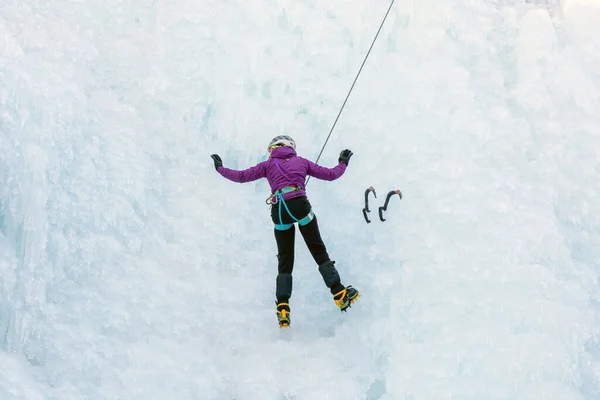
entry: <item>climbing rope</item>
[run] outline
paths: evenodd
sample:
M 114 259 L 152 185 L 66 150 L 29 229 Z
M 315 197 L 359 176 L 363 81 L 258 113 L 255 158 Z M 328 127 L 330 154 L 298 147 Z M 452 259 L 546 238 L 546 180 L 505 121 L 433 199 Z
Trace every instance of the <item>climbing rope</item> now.
M 327 137 L 317 158 L 315 162 L 317 164 L 324 150 L 335 127 L 342 112 L 353 89 L 358 79 L 374 45 L 382 28 L 384 24 L 395 1 L 396 0 L 392 0 L 388 9 L 383 19 L 367 53 L 352 84 L 340 109 Z M 307 185 L 310 179 L 310 175 L 306 182 L 305 186 Z

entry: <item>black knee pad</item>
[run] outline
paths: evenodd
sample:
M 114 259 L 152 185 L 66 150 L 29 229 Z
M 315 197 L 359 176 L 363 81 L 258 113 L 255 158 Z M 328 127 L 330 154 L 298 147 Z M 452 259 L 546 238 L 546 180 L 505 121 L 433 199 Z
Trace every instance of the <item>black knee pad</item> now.
M 336 268 L 333 261 L 327 261 L 319 266 L 319 271 L 321 274 L 327 287 L 331 288 L 333 286 L 340 284 L 340 277 Z
M 277 275 L 276 284 L 276 296 L 278 300 L 287 300 L 291 297 L 292 291 L 292 287 L 293 283 L 291 274 L 282 273 Z

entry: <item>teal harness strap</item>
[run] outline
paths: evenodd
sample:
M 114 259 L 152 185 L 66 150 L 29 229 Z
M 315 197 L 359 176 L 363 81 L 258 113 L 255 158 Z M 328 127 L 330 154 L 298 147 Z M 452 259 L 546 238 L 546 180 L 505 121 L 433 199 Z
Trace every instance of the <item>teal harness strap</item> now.
M 275 224 L 275 229 L 281 231 L 287 230 L 291 228 L 294 224 L 283 224 L 282 219 L 281 205 L 283 204 L 284 207 L 290 217 L 301 226 L 307 225 L 309 223 L 313 220 L 314 216 L 312 208 L 307 216 L 301 219 L 296 219 L 290 211 L 283 197 L 283 194 L 291 192 L 297 189 L 295 188 L 287 187 L 275 193 L 278 200 L 279 205 L 278 203 L 279 224 Z
M 279 224 L 275 224 L 275 229 L 281 231 L 287 230 L 291 228 L 294 224 L 284 224 L 282 223 L 281 204 L 283 201 L 283 195 L 278 195 L 281 196 L 278 200 L 278 205 L 279 219 L 280 223 Z M 293 216 L 291 217 L 295 219 Z

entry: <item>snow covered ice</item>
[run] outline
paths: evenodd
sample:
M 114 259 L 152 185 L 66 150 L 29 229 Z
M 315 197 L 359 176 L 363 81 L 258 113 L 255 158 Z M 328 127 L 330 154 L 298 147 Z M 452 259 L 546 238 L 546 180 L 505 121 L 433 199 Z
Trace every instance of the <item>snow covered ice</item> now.
M 209 154 L 219 153 L 228 168 L 248 168 L 264 157 L 270 138 L 284 133 L 296 138 L 300 155 L 315 160 L 389 3 L 381 1 L 193 1 L 189 0 L 67 1 L 1 0 L 0 5 L 0 400 L 24 399 L 377 400 L 497 400 L 591 400 L 600 398 L 600 293 L 597 284 L 600 267 L 600 34 L 600 3 L 592 0 L 551 1 L 413 0 L 396 2 L 319 163 L 333 167 L 341 150 L 349 148 L 355 152 L 345 176 L 333 183 L 310 179 L 308 191 L 326 243 L 345 283 L 357 287 L 363 295 L 347 314 L 339 313 L 299 235 L 297 241 L 291 329 L 280 331 L 275 314 L 276 249 L 265 199 L 270 192 L 266 180 L 238 186 L 215 173 Z M 371 225 L 362 216 L 364 190 L 373 185 L 380 198 L 371 202 Z M 392 198 L 383 224 L 375 212 L 392 189 L 401 189 L 404 199 Z

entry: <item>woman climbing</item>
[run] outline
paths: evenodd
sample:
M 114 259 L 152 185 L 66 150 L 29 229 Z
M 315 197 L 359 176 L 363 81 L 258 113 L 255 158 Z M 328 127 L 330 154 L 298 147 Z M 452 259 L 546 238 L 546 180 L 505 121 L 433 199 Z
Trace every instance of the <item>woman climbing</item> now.
M 292 273 L 294 261 L 295 225 L 296 222 L 307 246 L 318 267 L 326 285 L 330 290 L 338 307 L 344 312 L 359 296 L 359 292 L 351 286 L 342 285 L 338 271 L 329 256 L 320 234 L 316 216 L 306 195 L 304 183 L 307 175 L 319 179 L 331 181 L 337 179 L 343 175 L 353 153 L 347 149 L 340 152 L 339 163 L 335 168 L 326 168 L 296 155 L 296 142 L 290 136 L 276 136 L 268 145 L 269 159 L 248 169 L 239 171 L 223 167 L 221 158 L 216 154 L 211 155 L 216 170 L 224 177 L 234 182 L 243 183 L 267 177 L 272 193 L 266 201 L 271 205 L 271 217 L 274 224 L 274 233 L 278 250 L 278 274 L 276 280 L 276 309 L 280 328 L 288 327 L 291 323 L 289 300 L 292 293 Z

